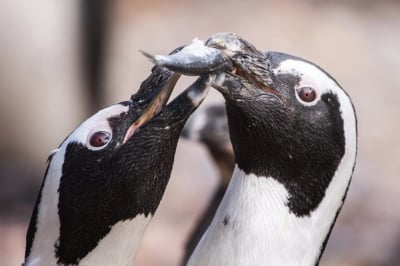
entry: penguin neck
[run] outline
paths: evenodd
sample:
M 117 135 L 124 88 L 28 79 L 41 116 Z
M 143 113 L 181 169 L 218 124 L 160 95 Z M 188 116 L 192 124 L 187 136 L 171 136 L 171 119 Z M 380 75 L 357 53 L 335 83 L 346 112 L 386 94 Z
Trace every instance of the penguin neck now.
M 146 216 L 144 215 L 140 215 L 130 220 L 121 221 L 112 226 L 111 230 L 104 238 L 100 240 L 97 246 L 81 260 L 79 261 L 79 265 L 133 265 L 135 257 L 138 251 L 144 233 L 152 217 L 151 215 Z
M 143 235 L 152 216 L 139 215 L 130 220 L 121 221 L 113 225 L 109 233 L 98 242 L 97 246 L 84 257 L 78 261 L 77 265 L 132 265 L 140 245 Z M 55 246 L 52 242 L 43 240 L 45 236 L 37 235 L 34 241 L 33 249 L 26 261 L 24 265 L 28 266 L 39 265 L 56 265 L 58 260 L 55 250 Z M 38 227 L 38 233 L 41 233 L 49 225 L 43 224 Z M 47 242 L 48 246 L 44 246 Z
M 59 244 L 60 234 L 60 220 L 58 211 L 59 197 L 59 193 L 58 189 L 60 184 L 61 168 L 64 156 L 64 151 L 62 148 L 60 152 L 55 154 L 48 167 L 39 196 L 36 210 L 34 222 L 30 225 L 32 233 L 32 245 L 29 249 L 26 255 L 25 266 L 48 265 L 57 265 L 59 258 L 56 251 Z M 77 265 L 131 265 L 139 248 L 140 243 L 148 224 L 152 218 L 152 214 L 140 214 L 130 219 L 122 220 L 110 226 L 110 230 L 104 237 L 100 239 L 95 247 L 82 258 L 78 261 Z M 85 248 L 83 243 L 79 243 L 81 248 Z M 86 231 L 82 231 L 81 234 L 86 234 Z
M 272 177 L 263 177 L 252 174 L 247 174 L 236 166 L 233 175 L 231 182 L 210 226 L 192 255 L 189 265 L 297 265 L 313 265 L 318 262 L 324 242 L 328 235 L 343 201 L 344 196 L 349 181 L 330 184 L 336 187 L 327 189 L 343 191 L 340 196 L 331 197 L 327 196 L 321 203 L 319 207 L 307 216 L 297 216 L 291 212 L 287 205 L 290 195 L 283 185 Z

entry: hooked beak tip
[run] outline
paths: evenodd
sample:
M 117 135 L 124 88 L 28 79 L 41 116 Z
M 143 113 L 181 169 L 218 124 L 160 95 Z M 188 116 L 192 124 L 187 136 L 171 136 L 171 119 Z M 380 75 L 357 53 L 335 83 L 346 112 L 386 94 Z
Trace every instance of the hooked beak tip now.
M 154 97 L 148 105 L 143 112 L 131 125 L 128 129 L 123 140 L 123 144 L 127 142 L 132 136 L 136 131 L 139 128 L 158 114 L 166 105 L 169 99 L 177 81 L 179 80 L 180 74 L 174 73 L 163 83 L 162 88 Z

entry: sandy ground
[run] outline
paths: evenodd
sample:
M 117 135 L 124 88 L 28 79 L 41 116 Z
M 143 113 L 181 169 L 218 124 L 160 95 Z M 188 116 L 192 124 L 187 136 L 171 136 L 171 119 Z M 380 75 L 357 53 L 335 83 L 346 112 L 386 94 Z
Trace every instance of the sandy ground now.
M 164 53 L 197 37 L 205 39 L 216 32 L 231 31 L 241 35 L 261 49 L 286 52 L 314 61 L 333 75 L 352 97 L 357 110 L 359 126 L 359 145 L 357 166 L 347 200 L 335 227 L 320 265 L 399 265 L 400 241 L 400 184 L 399 180 L 400 164 L 399 106 L 400 94 L 400 5 L 390 1 L 314 1 L 185 1 L 122 1 L 115 2 L 111 20 L 112 24 L 107 53 L 107 66 L 104 72 L 104 83 L 107 90 L 106 105 L 126 99 L 149 73 L 151 65 L 137 50 L 141 49 L 156 53 Z M 0 265 L 18 265 L 23 261 L 26 229 L 47 156 L 81 120 L 88 116 L 83 94 L 77 45 L 76 1 L 57 2 L 42 0 L 31 6 L 28 0 L 17 2 L 5 0 L 0 3 L 0 120 L 3 126 L 0 142 L 0 186 L 5 192 L 0 197 Z M 217 183 L 217 174 L 204 148 L 197 144 L 182 140 L 178 146 L 173 173 L 162 202 L 146 234 L 137 258 L 137 266 L 178 265 L 186 236 Z M 213 91 L 206 100 L 205 105 L 223 100 Z M 183 79 L 175 94 L 189 84 L 192 79 Z

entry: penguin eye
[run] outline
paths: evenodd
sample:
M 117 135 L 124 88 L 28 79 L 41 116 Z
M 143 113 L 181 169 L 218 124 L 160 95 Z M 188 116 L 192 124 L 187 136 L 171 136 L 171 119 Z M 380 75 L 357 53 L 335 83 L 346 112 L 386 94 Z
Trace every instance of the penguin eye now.
M 296 90 L 297 94 L 302 101 L 309 103 L 315 100 L 316 98 L 316 93 L 314 89 L 310 87 L 301 87 Z
M 107 132 L 103 131 L 99 131 L 94 133 L 89 137 L 89 145 L 95 148 L 99 148 L 105 146 L 111 139 L 111 134 Z

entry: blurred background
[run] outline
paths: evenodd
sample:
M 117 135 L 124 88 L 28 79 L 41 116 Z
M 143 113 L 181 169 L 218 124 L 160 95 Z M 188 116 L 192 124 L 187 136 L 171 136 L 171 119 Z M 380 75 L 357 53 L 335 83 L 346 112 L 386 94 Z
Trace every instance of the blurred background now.
M 239 34 L 260 49 L 290 53 L 313 61 L 333 75 L 352 97 L 358 114 L 359 128 L 358 162 L 346 202 L 336 224 L 320 265 L 400 265 L 400 54 L 400 2 L 384 0 L 300 1 L 212 1 L 174 0 L 166 1 L 124 0 L 112 1 L 98 0 L 64 1 L 42 0 L 0 0 L 0 121 L 1 125 L 0 156 L 0 265 L 20 265 L 23 261 L 26 229 L 46 165 L 46 158 L 80 122 L 100 108 L 126 99 L 139 88 L 140 84 L 150 72 L 152 65 L 138 50 L 164 54 L 196 37 L 206 39 L 216 32 L 227 31 Z M 217 172 L 206 151 L 200 144 L 181 140 L 178 146 L 172 177 L 159 209 L 147 231 L 137 258 L 137 266 L 178 265 L 186 238 L 217 183 Z M 204 105 L 224 101 L 216 92 L 211 92 Z M 193 80 L 184 77 L 178 84 L 174 96 Z

